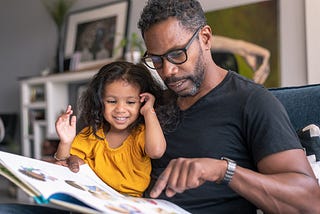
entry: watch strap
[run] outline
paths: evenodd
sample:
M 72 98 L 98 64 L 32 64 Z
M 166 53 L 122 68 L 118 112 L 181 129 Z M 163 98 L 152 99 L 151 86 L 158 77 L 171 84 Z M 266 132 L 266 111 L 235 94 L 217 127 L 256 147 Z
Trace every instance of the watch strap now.
M 236 166 L 237 166 L 236 162 L 230 159 L 225 157 L 221 157 L 221 160 L 223 160 L 227 161 L 227 169 L 225 173 L 224 177 L 221 182 L 225 184 L 229 184 L 231 181 L 235 172 Z

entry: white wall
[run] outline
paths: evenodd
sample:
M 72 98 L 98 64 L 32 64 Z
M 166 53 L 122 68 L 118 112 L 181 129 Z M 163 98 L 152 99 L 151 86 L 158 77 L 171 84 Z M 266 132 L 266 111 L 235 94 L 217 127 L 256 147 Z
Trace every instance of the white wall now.
M 306 60 L 305 23 L 304 4 L 304 0 L 280 0 L 280 42 L 280 55 L 281 85 L 283 86 L 298 85 L 307 84 L 307 69 Z
M 242 5 L 246 4 L 255 3 L 263 1 L 267 1 L 265 0 L 234 0 L 230 1 L 224 0 L 199 0 L 199 1 L 206 12 L 207 11 L 216 10 L 225 8 L 229 7 L 233 7 Z
M 306 0 L 305 14 L 306 14 L 306 30 L 307 52 L 307 68 L 308 72 L 307 77 L 307 82 L 310 84 L 316 83 L 320 83 L 320 71 L 318 70 L 320 67 L 319 52 L 320 54 L 320 24 L 319 19 L 320 5 L 320 1 L 318 0 Z

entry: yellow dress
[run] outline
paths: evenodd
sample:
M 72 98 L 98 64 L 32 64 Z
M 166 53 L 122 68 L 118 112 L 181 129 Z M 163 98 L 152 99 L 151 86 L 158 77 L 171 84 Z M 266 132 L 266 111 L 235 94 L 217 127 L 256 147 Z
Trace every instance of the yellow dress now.
M 119 148 L 113 149 L 109 147 L 102 129 L 97 130 L 97 135 L 104 138 L 104 140 L 97 139 L 92 133 L 87 137 L 85 133 L 88 128 L 84 128 L 74 139 L 70 153 L 77 156 L 85 161 L 105 183 L 122 193 L 134 196 L 141 197 L 143 193 L 148 186 L 150 181 L 151 165 L 150 159 L 145 152 L 145 129 L 144 125 L 142 125 L 132 133 L 127 138 Z

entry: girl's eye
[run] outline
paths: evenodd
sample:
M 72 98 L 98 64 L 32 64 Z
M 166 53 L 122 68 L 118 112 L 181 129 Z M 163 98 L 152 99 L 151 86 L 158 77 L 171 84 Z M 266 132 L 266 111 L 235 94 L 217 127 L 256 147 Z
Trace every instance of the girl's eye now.
M 133 101 L 128 101 L 127 103 L 130 105 L 133 105 L 137 102 Z
M 116 103 L 116 101 L 114 100 L 107 100 L 104 102 L 112 104 Z

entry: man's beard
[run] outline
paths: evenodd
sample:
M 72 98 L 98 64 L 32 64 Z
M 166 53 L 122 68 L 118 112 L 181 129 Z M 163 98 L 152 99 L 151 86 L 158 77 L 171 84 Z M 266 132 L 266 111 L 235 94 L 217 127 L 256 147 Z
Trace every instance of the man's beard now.
M 180 97 L 188 97 L 196 95 L 199 91 L 199 89 L 203 81 L 204 77 L 204 66 L 202 54 L 203 53 L 199 54 L 197 62 L 194 67 L 194 75 L 184 76 L 183 79 L 190 80 L 192 84 L 192 86 L 190 90 L 183 92 L 177 92 L 177 95 Z M 173 78 L 171 79 L 167 79 L 165 82 L 168 88 L 167 82 L 173 82 L 178 81 L 183 78 L 175 79 L 177 78 Z

